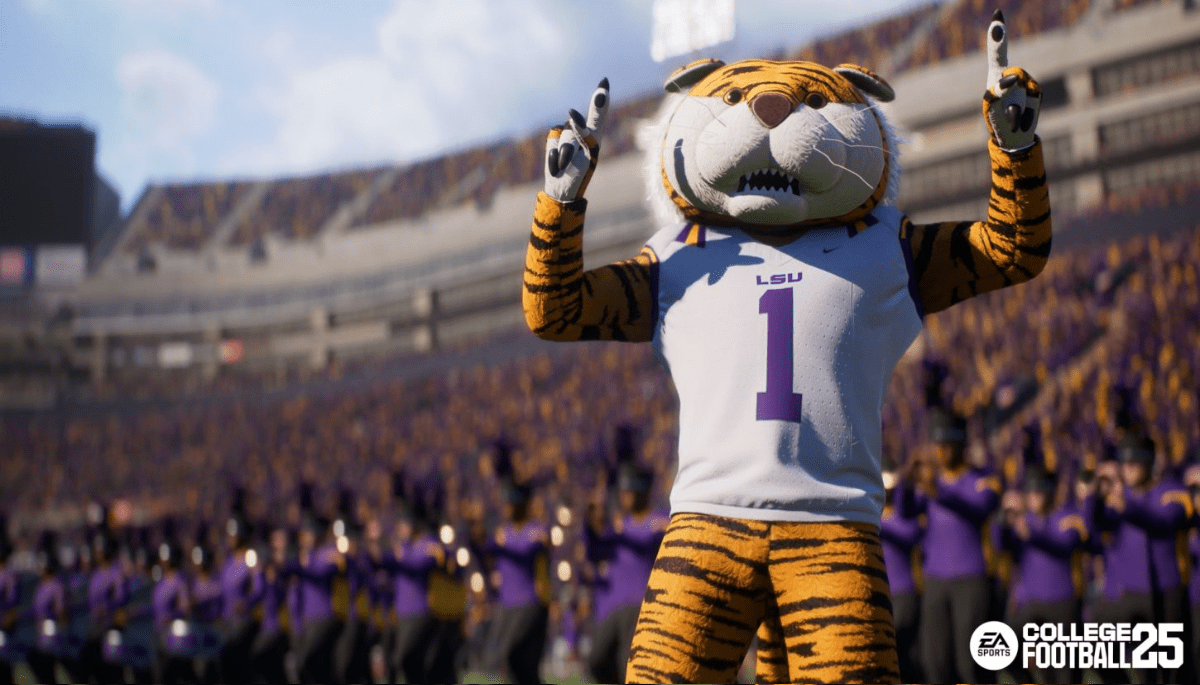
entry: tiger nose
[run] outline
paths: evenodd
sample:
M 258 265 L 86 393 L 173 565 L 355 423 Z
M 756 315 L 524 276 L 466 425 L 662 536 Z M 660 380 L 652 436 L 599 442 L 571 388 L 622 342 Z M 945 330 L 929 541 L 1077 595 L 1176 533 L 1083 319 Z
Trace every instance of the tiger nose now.
M 786 96 L 778 93 L 763 93 L 753 98 L 750 103 L 750 109 L 763 125 L 770 129 L 777 126 L 788 117 L 792 110 L 792 103 Z

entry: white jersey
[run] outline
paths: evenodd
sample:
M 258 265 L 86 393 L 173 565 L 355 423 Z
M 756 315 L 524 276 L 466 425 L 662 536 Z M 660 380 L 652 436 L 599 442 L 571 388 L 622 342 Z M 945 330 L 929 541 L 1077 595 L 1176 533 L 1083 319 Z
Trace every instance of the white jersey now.
M 673 377 L 680 403 L 678 470 L 671 495 L 671 511 L 778 521 L 855 521 L 879 524 L 885 494 L 880 475 L 882 401 L 895 365 L 918 334 L 923 323 L 908 241 L 899 236 L 901 212 L 891 207 L 879 207 L 867 220 L 869 227 L 855 235 L 845 228 L 811 230 L 784 247 L 771 247 L 737 230 L 692 225 L 661 230 L 647 243 L 657 257 L 657 311 L 653 347 Z

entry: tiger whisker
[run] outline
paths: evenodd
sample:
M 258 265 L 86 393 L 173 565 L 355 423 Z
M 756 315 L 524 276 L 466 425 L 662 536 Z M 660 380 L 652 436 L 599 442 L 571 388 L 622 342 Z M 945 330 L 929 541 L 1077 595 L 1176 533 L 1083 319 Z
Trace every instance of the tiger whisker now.
M 713 120 L 723 126 L 728 127 L 728 124 L 721 120 L 720 116 L 710 107 L 708 102 L 702 100 L 701 103 L 709 112 L 713 116 Z
M 860 180 L 869 188 L 874 189 L 875 186 L 858 173 L 848 167 L 837 163 L 818 147 L 814 147 L 813 150 L 825 157 L 832 164 L 836 167 L 846 171 Z
M 892 157 L 896 157 L 898 153 L 885 147 L 881 146 L 865 144 L 854 144 L 834 138 L 822 137 L 821 140 L 825 142 L 837 143 L 842 145 L 847 148 L 856 148 L 877 150 L 886 154 Z

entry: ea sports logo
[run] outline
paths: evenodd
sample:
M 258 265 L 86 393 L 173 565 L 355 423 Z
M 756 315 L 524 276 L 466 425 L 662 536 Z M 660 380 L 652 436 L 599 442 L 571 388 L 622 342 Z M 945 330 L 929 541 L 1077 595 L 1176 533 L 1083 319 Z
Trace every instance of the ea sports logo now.
M 998 621 L 989 621 L 977 627 L 971 636 L 970 645 L 971 655 L 978 665 L 988 670 L 997 671 L 1004 669 L 1012 663 L 1017 655 L 1019 645 L 1015 631 L 1006 624 Z

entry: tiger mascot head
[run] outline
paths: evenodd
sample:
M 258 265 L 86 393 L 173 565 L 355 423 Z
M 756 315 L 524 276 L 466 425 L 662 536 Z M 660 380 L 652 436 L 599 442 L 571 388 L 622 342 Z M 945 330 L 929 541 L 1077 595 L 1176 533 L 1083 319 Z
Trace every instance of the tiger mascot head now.
M 862 218 L 878 205 L 890 203 L 895 197 L 900 170 L 894 159 L 897 137 L 875 103 L 892 101 L 895 92 L 884 80 L 862 67 L 846 64 L 832 68 L 805 61 L 746 60 L 730 64 L 710 59 L 693 62 L 672 74 L 664 84 L 668 95 L 651 130 L 646 179 L 654 209 L 661 222 L 693 221 L 709 225 L 748 229 L 766 234 L 785 235 L 811 227 L 845 225 Z

